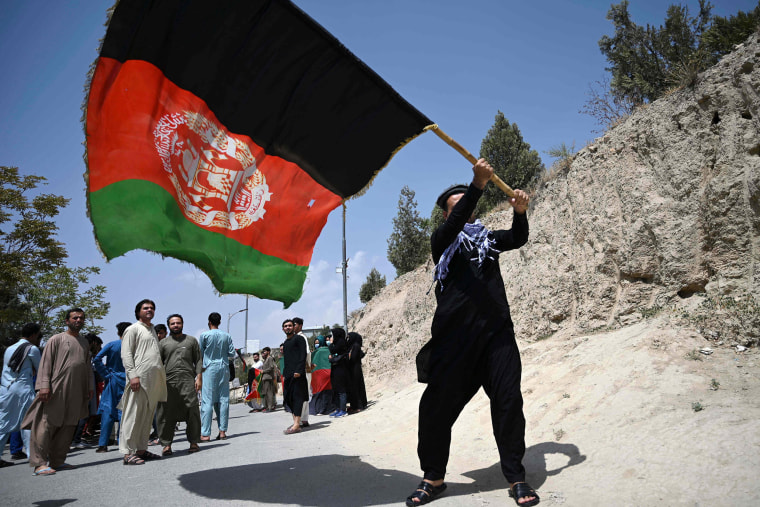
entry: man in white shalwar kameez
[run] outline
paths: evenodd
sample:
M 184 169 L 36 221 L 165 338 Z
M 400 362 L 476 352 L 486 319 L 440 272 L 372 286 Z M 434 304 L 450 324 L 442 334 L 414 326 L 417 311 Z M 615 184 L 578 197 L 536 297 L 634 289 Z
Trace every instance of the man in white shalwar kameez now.
M 154 414 L 158 403 L 167 399 L 166 375 L 161 357 L 158 338 L 151 321 L 155 313 L 155 302 L 146 299 L 137 304 L 135 311 L 138 321 L 125 330 L 122 340 L 121 354 L 128 384 L 121 401 L 122 418 L 120 429 L 119 449 L 124 455 L 124 465 L 143 465 L 145 460 L 160 459 L 160 456 L 147 451 Z

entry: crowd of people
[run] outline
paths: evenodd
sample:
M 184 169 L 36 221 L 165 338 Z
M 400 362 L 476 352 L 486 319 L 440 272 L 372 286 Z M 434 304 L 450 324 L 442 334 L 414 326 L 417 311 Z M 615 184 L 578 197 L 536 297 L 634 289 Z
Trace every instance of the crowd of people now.
M 334 328 L 326 335 L 319 335 L 310 342 L 303 331 L 303 319 L 296 317 L 282 322 L 285 341 L 279 346 L 279 358 L 275 361 L 268 346 L 262 350 L 261 355 L 254 353 L 248 382 L 249 402 L 252 412 L 270 413 L 275 410 L 274 400 L 277 390 L 282 389 L 284 409 L 293 415 L 293 424 L 286 428 L 285 434 L 298 433 L 309 426 L 309 415 L 328 415 L 332 417 L 341 417 L 359 412 L 367 408 L 367 398 L 362 368 L 362 358 L 366 355 L 362 348 L 362 337 L 357 333 L 346 334 L 342 328 Z
M 96 453 L 109 452 L 109 445 L 117 444 L 125 465 L 138 465 L 173 454 L 173 442 L 180 422 L 185 422 L 189 453 L 199 452 L 201 442 L 212 440 L 212 420 L 215 414 L 219 431 L 215 439 L 226 440 L 229 420 L 230 382 L 234 376 L 233 358 L 237 357 L 230 334 L 220 330 L 221 314 L 214 312 L 208 316 L 208 329 L 198 338 L 185 334 L 183 316 L 171 313 L 164 324 L 153 325 L 156 305 L 147 298 L 135 306 L 136 323 L 121 322 L 116 325 L 118 339 L 105 344 L 95 333 L 82 334 L 86 313 L 77 307 L 65 312 L 65 331 L 42 341 L 40 325 L 32 323 L 23 326 L 21 339 L 5 351 L 0 390 L 0 452 L 10 440 L 12 460 L 28 458 L 35 475 L 48 475 L 75 467 L 65 461 L 70 449 L 84 449 L 97 441 Z M 367 408 L 361 365 L 361 336 L 350 332 L 348 342 L 342 329 L 334 329 L 327 337 L 319 336 L 311 343 L 315 351 L 313 356 L 300 317 L 283 322 L 286 339 L 280 347 L 279 363 L 267 347 L 253 354 L 248 387 L 259 395 L 250 412 L 275 412 L 278 384 L 282 384 L 285 409 L 293 414 L 294 424 L 285 431 L 290 434 L 309 426 L 308 413 L 340 417 Z M 160 454 L 147 450 L 152 445 L 162 445 Z M 0 469 L 15 463 L 0 459 Z M 348 394 L 351 408 L 345 408 Z

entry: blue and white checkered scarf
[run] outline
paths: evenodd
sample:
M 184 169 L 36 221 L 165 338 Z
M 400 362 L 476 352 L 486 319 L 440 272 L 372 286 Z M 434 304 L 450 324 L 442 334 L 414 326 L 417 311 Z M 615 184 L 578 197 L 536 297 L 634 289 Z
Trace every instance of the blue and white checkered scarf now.
M 477 250 L 478 256 L 477 260 L 473 259 L 473 262 L 477 262 L 478 267 L 481 267 L 486 258 L 495 260 L 500 251 L 493 247 L 495 240 L 489 236 L 489 231 L 478 219 L 473 223 L 466 223 L 463 229 L 446 249 L 439 260 L 434 273 L 434 280 L 441 282 L 441 289 L 443 289 L 443 281 L 448 276 L 449 270 L 449 264 L 455 253 L 460 250 L 469 258 L 472 251 Z

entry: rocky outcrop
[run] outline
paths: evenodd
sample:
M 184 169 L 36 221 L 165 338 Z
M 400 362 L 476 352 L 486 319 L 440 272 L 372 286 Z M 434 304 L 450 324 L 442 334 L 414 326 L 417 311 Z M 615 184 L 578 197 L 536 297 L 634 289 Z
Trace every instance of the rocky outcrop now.
M 693 87 L 681 89 L 635 112 L 628 119 L 577 153 L 569 166 L 551 175 L 535 192 L 530 211 L 531 239 L 520 251 L 503 253 L 500 260 L 518 336 L 529 341 L 543 338 L 557 332 L 582 333 L 632 324 L 658 311 L 669 311 L 710 338 L 754 345 L 760 337 L 760 95 L 760 42 L 757 34 L 700 77 Z M 379 364 L 413 364 L 413 356 L 428 337 L 435 301 L 431 288 L 431 262 L 396 280 L 357 314 L 350 326 L 364 335 Z M 491 228 L 510 228 L 512 211 L 492 214 L 483 221 Z

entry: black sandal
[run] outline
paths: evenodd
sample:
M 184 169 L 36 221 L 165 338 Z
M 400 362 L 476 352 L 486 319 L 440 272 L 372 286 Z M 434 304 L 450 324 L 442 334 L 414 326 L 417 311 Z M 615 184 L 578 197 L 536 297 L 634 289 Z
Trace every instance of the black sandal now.
M 125 455 L 123 462 L 124 465 L 142 465 L 146 462 L 143 459 L 136 455 Z
M 406 499 L 406 505 L 409 507 L 413 507 L 426 504 L 433 500 L 443 492 L 448 487 L 444 482 L 439 486 L 434 486 L 430 483 L 423 480 L 419 485 L 416 491 Z
M 510 489 L 510 494 L 514 499 L 518 506 L 525 507 L 536 506 L 540 501 L 538 494 L 525 482 L 516 482 Z M 535 497 L 534 499 L 521 503 L 517 500 L 524 497 Z

